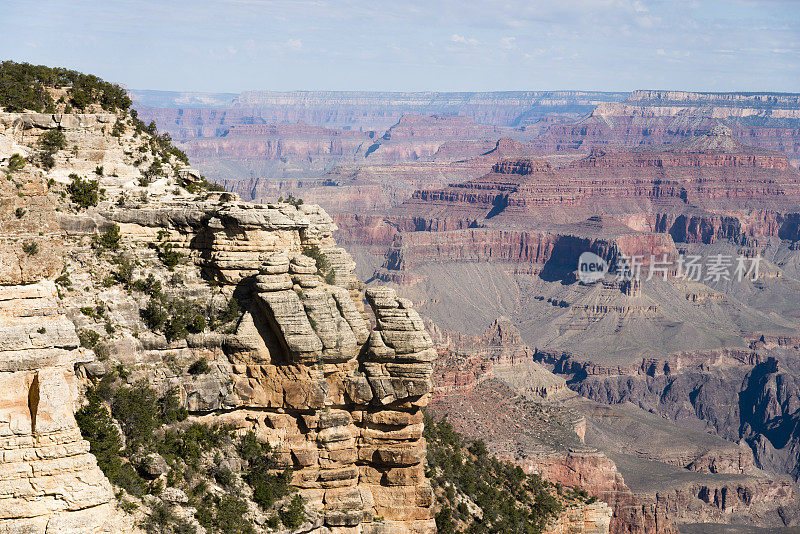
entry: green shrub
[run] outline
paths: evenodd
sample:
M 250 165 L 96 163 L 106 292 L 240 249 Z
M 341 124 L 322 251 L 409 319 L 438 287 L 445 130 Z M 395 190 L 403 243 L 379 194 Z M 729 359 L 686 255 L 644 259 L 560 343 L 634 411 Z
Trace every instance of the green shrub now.
M 118 282 L 123 284 L 126 288 L 130 286 L 133 280 L 134 268 L 134 263 L 120 255 L 117 255 L 111 262 L 117 266 L 117 268 L 113 275 Z
M 182 179 L 179 181 L 179 185 L 185 188 L 189 193 L 196 194 L 208 191 L 225 191 L 225 188 L 219 184 L 209 181 L 204 177 L 202 176 L 198 179 Z M 181 152 L 178 156 L 178 159 L 182 161 L 186 164 L 188 164 L 188 159 L 185 154 Z M 182 159 L 186 158 L 184 162 Z
M 209 451 L 214 448 L 222 445 L 231 439 L 232 429 L 226 425 L 209 425 L 194 423 L 183 431 L 179 430 L 173 430 L 167 431 L 157 445 L 158 451 L 165 458 L 179 458 L 188 465 L 195 468 L 199 468 L 199 460 L 203 452 Z
M 123 121 L 118 119 L 115 123 L 110 134 L 115 137 L 121 137 L 126 131 L 126 127 Z
M 315 260 L 318 274 L 323 277 L 328 284 L 333 285 L 335 282 L 336 276 L 334 271 L 331 266 L 326 254 L 315 244 L 303 246 L 303 254 Z
M 197 528 L 187 520 L 176 515 L 172 507 L 164 502 L 157 502 L 152 505 L 150 514 L 144 520 L 141 525 L 148 534 L 193 534 L 197 532 Z
M 286 198 L 283 197 L 279 197 L 278 200 L 279 203 L 285 202 L 290 204 L 296 207 L 298 207 L 303 204 L 303 200 L 300 198 L 295 198 L 293 194 L 289 194 Z
M 112 224 L 106 231 L 95 237 L 93 243 L 94 247 L 99 250 L 108 249 L 106 250 L 116 251 L 118 250 L 121 239 L 120 227 L 116 224 Z
M 141 310 L 140 314 L 148 328 L 154 331 L 159 331 L 163 329 L 169 317 L 168 312 L 164 305 L 162 298 L 151 297 L 145 309 Z
M 133 288 L 137 291 L 144 293 L 153 297 L 159 297 L 162 292 L 162 285 L 160 281 L 156 279 L 152 273 L 149 273 L 146 279 L 138 279 L 133 284 Z
M 80 208 L 85 209 L 91 206 L 97 206 L 99 199 L 99 184 L 97 180 L 85 180 L 73 173 L 70 177 L 72 181 L 67 188 L 71 201 L 79 206 Z
M 184 339 L 191 333 L 199 333 L 206 329 L 206 316 L 202 313 L 204 306 L 200 303 L 195 301 L 178 299 L 170 299 L 161 293 L 161 287 L 159 283 L 156 288 L 154 280 L 154 290 L 145 308 L 140 311 L 140 315 L 150 330 L 163 333 L 170 342 L 179 339 Z M 144 290 L 148 282 L 142 282 L 141 286 Z
M 87 393 L 88 404 L 77 411 L 75 417 L 83 437 L 90 443 L 90 451 L 97 459 L 100 468 L 113 484 L 119 486 L 132 495 L 141 496 L 146 492 L 147 486 L 145 481 L 139 477 L 134 468 L 128 463 L 123 461 L 120 455 L 121 437 L 108 411 L 102 403 L 102 398 L 94 389 L 90 389 Z
M 148 169 L 143 172 L 143 176 L 147 182 L 148 186 L 154 180 L 159 177 L 163 175 L 163 169 L 161 163 L 156 161 L 152 163 Z
M 84 315 L 95 319 L 98 318 L 97 312 L 97 308 L 95 307 L 89 306 L 85 306 L 80 308 L 81 313 Z
M 119 506 L 125 513 L 129 514 L 133 514 L 140 507 L 136 503 L 129 501 L 125 500 L 120 502 Z
M 158 402 L 159 416 L 162 424 L 169 424 L 185 420 L 188 416 L 188 412 L 181 404 L 177 388 L 173 386 Z
M 249 431 L 243 436 L 242 436 L 237 444 L 237 451 L 242 459 L 249 463 L 257 461 L 263 456 L 268 455 L 272 452 L 270 444 L 267 442 L 260 442 L 253 431 Z
M 157 247 L 158 257 L 169 270 L 173 270 L 181 261 L 184 255 L 173 250 L 173 246 L 170 242 Z
M 15 172 L 19 171 L 23 169 L 25 165 L 25 158 L 17 153 L 13 153 L 9 159 L 8 168 L 9 172 Z
M 303 500 L 300 495 L 295 495 L 292 499 L 288 507 L 280 511 L 280 516 L 281 520 L 285 526 L 291 529 L 296 529 L 303 524 L 305 517 L 305 509 Z
M 208 493 L 198 507 L 195 517 L 201 525 L 205 527 L 209 532 L 224 534 L 252 534 L 256 532 L 250 521 L 246 520 L 247 508 L 246 502 L 236 497 L 229 495 L 218 497 Z
M 193 301 L 173 300 L 170 304 L 170 316 L 164 327 L 164 333 L 168 341 L 186 338 L 189 333 L 198 333 L 203 331 L 206 326 L 206 321 L 204 315 L 199 311 L 199 307 Z
M 40 147 L 47 153 L 52 154 L 60 150 L 63 150 L 66 146 L 66 139 L 63 131 L 59 128 L 49 130 L 40 137 L 38 142 Z
M 228 301 L 225 309 L 221 310 L 217 317 L 218 321 L 223 324 L 239 319 L 241 315 L 241 311 L 238 304 L 237 300 L 232 297 Z
M 46 170 L 52 169 L 55 165 L 55 160 L 54 155 L 48 152 L 40 154 L 39 159 L 40 157 L 40 163 L 42 167 Z
M 66 270 L 66 264 L 60 276 L 55 279 L 55 283 L 65 288 L 70 288 L 72 285 L 71 280 L 67 271 Z
M 39 247 L 37 243 L 33 241 L 25 241 L 22 245 L 22 249 L 24 253 L 30 256 L 38 254 L 39 250 Z
M 78 336 L 81 346 L 85 348 L 94 348 L 97 344 L 100 338 L 100 334 L 93 330 L 88 329 L 84 329 L 78 332 Z
M 289 494 L 293 490 L 289 484 L 292 474 L 291 469 L 286 469 L 280 472 L 278 463 L 269 445 L 258 442 L 254 434 L 250 432 L 241 438 L 237 446 L 240 456 L 247 461 L 248 469 L 243 478 L 253 490 L 253 499 L 262 509 L 267 510 L 279 499 Z
M 119 423 L 126 437 L 128 449 L 134 450 L 152 441 L 154 431 L 160 426 L 157 393 L 149 387 L 146 380 L 142 379 L 132 386 L 121 387 L 116 391 L 111 406 L 113 416 Z
M 19 207 L 15 209 L 15 214 L 16 218 L 21 219 L 26 214 L 26 210 L 24 209 L 25 208 Z
M 192 364 L 188 369 L 188 373 L 192 375 L 207 374 L 210 370 L 210 366 L 205 358 L 200 358 Z

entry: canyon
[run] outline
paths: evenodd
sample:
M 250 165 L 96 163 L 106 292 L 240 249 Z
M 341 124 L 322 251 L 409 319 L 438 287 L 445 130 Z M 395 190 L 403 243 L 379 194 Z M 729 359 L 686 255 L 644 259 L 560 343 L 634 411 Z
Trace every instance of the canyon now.
M 371 283 L 387 284 L 415 302 L 431 327 L 439 349 L 432 409 L 446 415 L 464 434 L 482 437 L 497 453 L 572 485 L 570 462 L 582 462 L 586 473 L 598 472 L 594 493 L 614 506 L 613 531 L 669 531 L 686 522 L 794 525 L 796 443 L 792 436 L 797 355 L 796 306 L 787 296 L 795 291 L 798 230 L 797 95 L 637 91 L 579 110 L 580 117 L 556 110 L 525 121 L 488 119 L 460 109 L 451 129 L 432 128 L 443 119 L 400 118 L 370 140 L 371 156 L 402 142 L 393 161 L 351 161 L 303 178 L 226 178 L 226 188 L 259 201 L 290 193 L 326 206 L 339 227 L 337 239 L 357 260 L 359 276 Z M 678 279 L 674 274 L 630 288 L 622 283 L 577 284 L 573 272 L 581 252 L 592 251 L 613 265 L 623 255 L 675 259 L 683 255 L 764 257 L 763 269 L 756 283 Z M 501 428 L 516 429 L 505 438 L 515 444 L 524 428 L 538 425 L 504 399 L 521 396 L 581 414 L 587 450 L 576 454 L 530 442 L 517 448 L 496 437 Z M 629 420 L 628 427 L 664 430 L 663 443 L 678 440 L 691 456 L 677 456 L 608 424 Z M 505 343 L 514 349 L 486 349 L 488 322 L 502 315 L 520 335 Z M 770 504 L 770 511 L 747 504 L 755 493 Z M 493 127 L 476 136 L 467 118 Z M 459 128 L 480 143 L 453 138 L 450 131 Z M 496 404 L 516 416 L 497 423 Z M 715 435 L 708 449 L 695 447 Z M 655 488 L 652 479 L 673 481 Z
M 358 261 L 357 274 L 369 284 L 384 284 L 413 301 L 428 324 L 439 353 L 433 370 L 434 392 L 429 409 L 467 436 L 484 439 L 491 451 L 564 486 L 579 485 L 612 507 L 611 532 L 677 532 L 703 524 L 789 528 L 797 525 L 797 386 L 799 352 L 796 318 L 798 227 L 800 199 L 797 151 L 798 95 L 637 91 L 581 109 L 577 116 L 556 110 L 524 120 L 501 121 L 460 110 L 443 131 L 441 115 L 424 120 L 411 114 L 378 127 L 363 156 L 302 177 L 226 177 L 225 188 L 262 202 L 288 193 L 326 206 L 338 227 L 337 240 Z M 663 257 L 671 263 L 665 274 L 635 284 L 618 279 L 583 285 L 576 276 L 579 255 L 590 250 L 613 267 L 627 257 L 641 257 L 644 270 Z M 704 268 L 715 255 L 763 260 L 756 279 L 691 279 L 678 274 L 680 257 L 703 256 Z M 473 123 L 484 123 L 486 135 L 476 134 Z
M 132 114 L 94 104 L 78 115 L 59 102 L 55 113 L 0 112 L 0 163 L 6 170 L 0 180 L 0 318 L 0 375 L 5 403 L 0 410 L 0 479 L 0 531 L 11 533 L 187 532 L 236 531 L 423 534 L 437 531 L 435 513 L 443 507 L 428 475 L 423 413 L 433 394 L 434 362 L 439 355 L 428 327 L 412 302 L 394 289 L 360 282 L 352 256 L 333 239 L 338 226 L 322 207 L 293 198 L 266 204 L 248 203 L 212 184 L 187 165 L 185 155 Z M 575 489 L 570 496 L 538 477 L 557 506 L 540 520 L 547 534 L 608 532 L 613 509 Z M 325 137 L 324 129 L 300 124 L 292 128 L 244 127 L 245 134 Z M 528 349 L 508 353 L 505 341 L 518 338 L 512 326 L 498 322 L 501 360 L 512 365 L 531 356 Z M 538 392 L 567 393 L 564 382 L 555 378 Z M 551 376 L 541 367 L 536 376 Z M 496 154 L 474 168 L 482 169 Z
M 257 531 L 396 534 L 435 533 L 440 511 L 453 507 L 461 518 L 484 519 L 474 497 L 439 481 L 424 433 L 426 416 L 446 422 L 463 436 L 464 456 L 481 458 L 481 447 L 544 485 L 560 506 L 542 530 L 549 534 L 673 534 L 709 525 L 789 531 L 800 526 L 800 332 L 800 170 L 800 98 L 796 94 L 647 91 L 620 93 L 577 91 L 485 93 L 251 92 L 232 94 L 132 91 L 136 113 L 92 107 L 80 112 L 0 112 L 0 242 L 0 378 L 6 403 L 0 411 L 0 532 L 135 532 L 159 513 L 201 532 L 215 529 L 227 506 L 238 506 L 237 519 Z M 163 421 L 144 442 L 130 426 L 121 400 L 143 390 Z M 704 275 L 724 257 L 759 268 L 743 276 L 687 276 L 685 258 L 700 257 Z M 85 414 L 107 416 L 118 438 L 112 466 Z M 610 268 L 602 281 L 582 280 L 578 259 L 588 251 Z M 252 447 L 264 452 L 270 480 L 287 491 L 264 499 Z M 169 449 L 203 426 L 209 449 Z M 666 262 L 656 276 L 613 275 L 638 257 L 643 274 Z M 59 149 L 44 151 L 54 131 L 65 137 Z
M 220 425 L 270 444 L 279 466 L 292 467 L 290 484 L 297 489 L 309 514 L 302 514 L 305 532 L 434 532 L 432 490 L 423 473 L 422 411 L 431 390 L 432 341 L 409 301 L 398 298 L 392 289 L 370 288 L 365 293 L 371 312 L 363 310 L 364 288 L 353 275 L 354 262 L 332 239 L 334 224 L 321 207 L 276 204 L 271 207 L 242 203 L 231 193 L 190 194 L 191 172 L 144 182 L 130 149 L 150 140 L 128 121 L 120 138 L 110 136 L 105 126 L 125 117 L 86 114 L 74 117 L 0 112 L 1 135 L 10 149 L 31 155 L 47 132 L 60 131 L 75 150 L 59 153 L 53 169 L 26 168 L 4 176 L 2 186 L 3 268 L 1 282 L 3 407 L 1 413 L 3 445 L 0 529 L 4 532 L 133 532 L 153 500 L 120 510 L 121 490 L 116 496 L 82 436 L 73 414 L 97 381 L 122 372 L 134 389 L 145 383 L 159 396 L 172 395 L 189 411 L 189 421 Z M 154 328 L 143 308 L 143 286 L 121 281 L 119 265 L 133 269 L 152 289 L 147 309 L 173 298 L 211 305 L 235 298 L 240 303 L 234 324 L 226 331 L 209 329 L 203 322 L 181 338 Z M 84 210 L 74 208 L 76 173 L 102 167 L 95 175 L 103 186 L 102 196 Z M 302 253 L 311 247 L 326 258 L 330 275 L 321 277 L 315 259 Z M 115 227 L 114 256 L 97 243 Z M 172 478 L 162 498 L 180 499 L 183 492 Z M 201 374 L 186 371 L 199 359 L 206 363 Z M 155 474 L 179 468 L 173 462 Z M 178 506 L 187 522 L 193 513 Z M 166 267 L 166 256 L 178 260 Z

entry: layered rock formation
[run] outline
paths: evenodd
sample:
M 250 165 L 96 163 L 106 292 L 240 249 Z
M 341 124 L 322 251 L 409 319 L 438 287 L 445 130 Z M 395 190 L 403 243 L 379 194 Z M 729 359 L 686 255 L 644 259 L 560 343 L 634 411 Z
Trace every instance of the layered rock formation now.
M 640 90 L 632 92 L 625 102 L 604 103 L 596 107 L 591 114 L 577 122 L 553 124 L 540 139 L 542 147 L 550 150 L 579 149 L 589 150 L 594 147 L 612 145 L 659 145 L 678 142 L 713 128 L 720 123 L 726 123 L 733 131 L 733 136 L 744 144 L 782 152 L 797 163 L 799 157 L 797 140 L 800 135 L 800 97 L 796 94 L 748 93 L 694 93 L 679 91 L 662 91 Z
M 431 363 L 436 355 L 422 322 L 407 300 L 397 298 L 391 289 L 372 288 L 366 294 L 378 325 L 371 331 L 361 311 L 361 293 L 352 271 L 354 265 L 347 254 L 333 244 L 331 219 L 317 206 L 259 205 L 174 202 L 136 210 L 111 209 L 103 215 L 121 224 L 126 234 L 137 240 L 166 229 L 168 242 L 194 258 L 207 274 L 238 295 L 248 308 L 235 333 L 224 339 L 215 360 L 232 383 L 228 392 L 210 397 L 184 376 L 167 380 L 164 387 L 178 383 L 188 400 L 200 395 L 192 409 L 202 411 L 226 408 L 228 413 L 219 417 L 270 442 L 294 469 L 292 482 L 311 506 L 321 512 L 320 524 L 333 529 L 358 527 L 365 532 L 377 532 L 389 525 L 404 532 L 433 532 L 432 495 L 421 468 L 426 449 L 422 437 L 422 412 L 431 388 Z M 335 286 L 322 281 L 314 260 L 302 254 L 304 246 L 317 245 L 328 258 L 336 281 Z
M 0 473 L 0 531 L 8 533 L 85 533 L 114 532 L 121 528 L 115 517 L 113 491 L 89 450 L 89 443 L 82 438 L 73 415 L 78 394 L 74 366 L 94 359 L 94 355 L 80 348 L 74 326 L 64 314 L 53 281 L 43 281 L 21 285 L 0 285 Z
M 713 211 L 752 209 L 780 211 L 795 208 L 800 194 L 800 177 L 784 155 L 745 147 L 734 141 L 722 127 L 666 149 L 613 152 L 595 151 L 587 157 L 557 169 L 544 160 L 507 161 L 494 165 L 492 172 L 478 179 L 456 184 L 437 191 L 420 191 L 414 194 L 414 201 L 409 204 L 423 213 L 438 214 L 443 206 L 489 219 L 494 218 L 534 217 L 572 221 L 584 219 L 591 215 L 614 215 L 621 217 L 642 213 L 652 216 L 659 213 L 692 213 L 703 209 Z
M 363 286 L 354 277 L 352 258 L 333 241 L 334 223 L 319 206 L 282 204 L 263 206 L 240 203 L 230 193 L 190 193 L 181 185 L 192 173 L 148 178 L 131 155 L 140 143 L 150 151 L 149 137 L 129 130 L 115 139 L 104 130 L 117 118 L 2 114 L 3 137 L 10 150 L 36 154 L 36 139 L 60 124 L 73 150 L 55 153 L 55 168 L 45 171 L 32 166 L 2 179 L 2 238 L 5 242 L 0 297 L 0 376 L 8 407 L 0 412 L 0 437 L 3 441 L 0 528 L 3 532 L 90 532 L 131 530 L 131 524 L 114 526 L 117 514 L 112 490 L 78 431 L 73 414 L 82 387 L 122 363 L 132 382 L 143 379 L 160 394 L 173 390 L 196 422 L 230 424 L 240 435 L 250 431 L 273 447 L 282 467 L 293 467 L 291 483 L 306 500 L 305 528 L 316 532 L 433 533 L 433 495 L 422 466 L 425 456 L 422 412 L 431 391 L 432 360 L 437 356 L 420 316 L 390 289 L 372 288 L 366 292 L 376 327 L 362 308 Z M 224 333 L 200 325 L 194 334 L 173 338 L 144 320 L 145 294 L 134 288 L 134 274 L 153 286 L 158 283 L 161 302 L 183 301 L 199 307 L 235 299 L 244 312 Z M 92 171 L 103 191 L 85 210 L 75 210 L 69 173 Z M 197 377 L 185 369 L 200 358 L 209 362 L 208 371 Z M 120 230 L 109 253 L 99 238 L 115 227 Z M 130 267 L 127 290 L 119 284 L 121 264 Z M 78 349 L 77 326 L 82 344 L 94 346 L 101 361 L 89 350 Z M 84 381 L 76 382 L 75 365 Z
M 440 147 L 434 154 L 424 160 L 404 161 L 393 163 L 372 163 L 374 151 L 368 157 L 369 163 L 356 162 L 338 165 L 318 178 L 277 179 L 273 176 L 254 177 L 246 180 L 226 178 L 223 182 L 227 189 L 238 193 L 245 199 L 265 202 L 289 194 L 323 206 L 334 218 L 342 230 L 339 237 L 350 240 L 351 218 L 373 215 L 381 218 L 385 212 L 409 199 L 415 191 L 440 188 L 450 182 L 479 177 L 489 172 L 493 164 L 505 158 L 522 157 L 538 153 L 531 145 L 508 138 L 480 140 L 446 141 L 434 136 L 423 138 L 421 142 Z M 380 140 L 379 147 L 392 145 Z M 374 145 L 363 145 L 365 150 Z
M 586 113 L 601 102 L 622 101 L 627 93 L 607 93 L 587 91 L 526 91 L 495 93 L 449 93 L 437 92 L 415 93 L 319 91 L 276 92 L 266 91 L 248 91 L 229 101 L 229 94 L 209 99 L 204 94 L 132 91 L 137 108 L 146 120 L 156 119 L 157 123 L 173 136 L 183 128 L 191 130 L 206 124 L 206 114 L 210 123 L 238 124 L 242 119 L 269 122 L 296 122 L 300 120 L 315 125 L 379 131 L 384 131 L 405 115 L 453 114 L 467 117 L 479 123 L 508 126 L 530 123 L 551 112 L 576 117 Z M 210 103 L 204 110 L 201 103 L 205 99 Z M 215 108 L 225 110 L 214 113 Z
M 321 173 L 337 164 L 352 162 L 358 153 L 371 144 L 374 133 L 319 127 L 299 122 L 292 124 L 235 124 L 218 135 L 193 139 L 182 145 L 196 166 L 214 178 L 228 178 L 230 169 L 257 171 L 260 176 L 267 170 L 273 177 L 279 169 L 282 174 L 290 176 L 299 172 L 308 174 Z

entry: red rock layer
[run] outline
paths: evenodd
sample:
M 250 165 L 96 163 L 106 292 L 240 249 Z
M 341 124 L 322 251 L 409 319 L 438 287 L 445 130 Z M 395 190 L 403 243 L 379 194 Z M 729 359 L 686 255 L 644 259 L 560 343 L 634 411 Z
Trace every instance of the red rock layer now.
M 494 164 L 491 172 L 481 177 L 441 189 L 416 191 L 404 208 L 402 218 L 413 216 L 430 220 L 473 221 L 472 225 L 508 226 L 581 221 L 596 215 L 609 215 L 640 231 L 670 233 L 675 241 L 709 243 L 721 238 L 743 239 L 747 237 L 778 236 L 784 239 L 800 239 L 800 173 L 792 167 L 785 155 L 741 146 L 724 132 L 716 131 L 666 149 L 656 150 L 641 149 L 622 152 L 595 150 L 588 156 L 560 167 L 541 159 L 505 159 Z M 441 227 L 452 228 L 453 224 L 438 222 Z
M 490 228 L 476 228 L 443 232 L 421 232 L 403 233 L 396 235 L 387 255 L 384 267 L 390 270 L 411 270 L 416 267 L 430 262 L 487 261 L 536 264 L 542 266 L 553 260 L 562 266 L 576 266 L 581 253 L 589 249 L 609 261 L 621 252 L 629 256 L 641 256 L 648 260 L 651 254 L 661 257 L 664 253 L 671 256 L 677 252 L 669 235 L 650 233 L 633 233 L 605 238 L 591 237 L 564 232 L 550 231 L 506 230 Z
M 652 200 L 671 198 L 684 203 L 708 204 L 716 200 L 747 200 L 757 204 L 797 202 L 800 198 L 800 173 L 791 167 L 786 156 L 775 152 L 757 151 L 730 144 L 727 148 L 686 150 L 681 147 L 663 151 L 638 151 L 609 153 L 597 150 L 587 157 L 555 170 L 547 161 L 523 159 L 499 162 L 493 166 L 492 172 L 478 179 L 456 184 L 440 190 L 415 192 L 412 198 L 425 202 L 473 204 L 476 209 L 490 209 L 502 203 L 503 210 L 516 211 L 558 205 L 575 205 L 591 202 L 595 199 L 605 200 L 642 198 Z
M 612 145 L 640 146 L 675 143 L 711 129 L 721 121 L 732 127 L 732 136 L 744 144 L 782 152 L 797 162 L 800 157 L 800 94 L 695 93 L 672 91 L 634 91 L 625 103 L 602 103 L 588 116 L 576 122 L 554 123 L 540 139 L 541 147 L 550 150 L 581 149 Z
M 194 139 L 183 146 L 190 157 L 199 158 L 244 158 L 275 159 L 288 157 L 301 158 L 312 158 L 316 156 L 352 156 L 363 143 L 369 141 L 368 136 L 361 132 L 324 128 L 301 123 L 294 124 L 256 124 L 234 125 L 224 135 L 207 139 Z

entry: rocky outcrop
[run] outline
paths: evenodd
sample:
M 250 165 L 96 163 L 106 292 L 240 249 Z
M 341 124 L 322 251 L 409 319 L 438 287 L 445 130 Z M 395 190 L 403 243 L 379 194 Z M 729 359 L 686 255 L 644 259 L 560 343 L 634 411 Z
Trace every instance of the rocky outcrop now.
M 582 504 L 570 507 L 560 514 L 556 521 L 548 525 L 544 531 L 545 534 L 608 534 L 611 521 L 612 510 L 607 504 L 601 501 L 598 501 L 590 504 Z
M 116 532 L 120 528 L 116 515 L 112 488 L 89 452 L 89 443 L 82 438 L 73 414 L 78 396 L 74 365 L 94 360 L 94 355 L 80 348 L 74 326 L 62 312 L 54 283 L 50 280 L 22 285 L 0 285 L 0 531 L 11 534 L 80 533 Z
M 227 423 L 241 435 L 252 430 L 260 441 L 270 443 L 281 469 L 292 467 L 291 483 L 304 498 L 309 527 L 317 532 L 434 533 L 433 494 L 422 466 L 426 454 L 422 411 L 432 390 L 433 344 L 412 304 L 386 288 L 370 288 L 366 297 L 377 326 L 371 328 L 363 303 L 364 288 L 354 275 L 355 262 L 331 237 L 336 226 L 322 208 L 308 204 L 251 205 L 239 202 L 234 194 L 205 191 L 201 185 L 192 194 L 180 185 L 192 173 L 136 179 L 145 175 L 128 155 L 148 138 L 129 130 L 116 139 L 104 130 L 108 122 L 79 121 L 64 133 L 77 150 L 55 152 L 56 167 L 45 172 L 35 167 L 2 179 L 1 238 L 6 247 L 0 279 L 0 377 L 5 402 L 0 414 L 0 522 L 0 532 L 116 532 L 133 530 L 131 525 L 114 526 L 113 491 L 80 435 L 73 416 L 82 388 L 122 364 L 132 383 L 142 379 L 161 396 L 171 390 L 196 423 Z M 233 302 L 238 310 L 223 329 L 202 325 L 173 337 L 146 321 L 147 292 L 136 283 L 148 285 L 153 304 L 210 309 Z M 53 117 L 0 116 L 0 136 L 34 152 L 36 138 L 59 124 Z M 80 211 L 66 198 L 67 173 L 91 168 L 104 195 Z M 164 471 L 164 461 L 138 466 L 154 478 Z M 107 250 L 99 238 L 116 226 L 119 232 Z M 208 370 L 194 375 L 186 369 L 202 358 Z M 164 499 L 185 500 L 179 488 L 167 488 Z M 114 174 L 106 177 L 97 163 L 105 163 Z M 96 350 L 78 349 L 77 326 L 83 344 Z M 125 285 L 119 281 L 122 268 L 128 268 Z
M 398 298 L 392 289 L 370 288 L 366 296 L 377 324 L 372 332 L 363 314 L 360 287 L 353 275 L 354 262 L 332 241 L 333 222 L 318 206 L 304 205 L 298 208 L 285 204 L 264 206 L 210 201 L 204 204 L 163 204 L 136 210 L 110 210 L 104 215 L 120 223 L 128 236 L 143 241 L 155 231 L 167 231 L 161 238 L 191 257 L 212 278 L 239 295 L 248 308 L 235 333 L 222 342 L 222 364 L 230 370 L 231 387 L 227 395 L 210 397 L 214 403 L 196 406 L 194 410 L 229 409 L 221 418 L 244 430 L 252 430 L 275 447 L 294 469 L 292 482 L 308 502 L 322 514 L 322 524 L 332 529 L 359 528 L 364 532 L 380 532 L 389 525 L 398 532 L 433 532 L 432 493 L 423 472 L 422 411 L 431 390 L 432 362 L 436 356 L 429 334 L 408 300 Z M 317 246 L 328 262 L 336 283 L 328 283 L 320 276 L 316 261 L 302 252 L 310 245 Z M 187 397 L 191 397 L 191 383 L 179 383 Z

